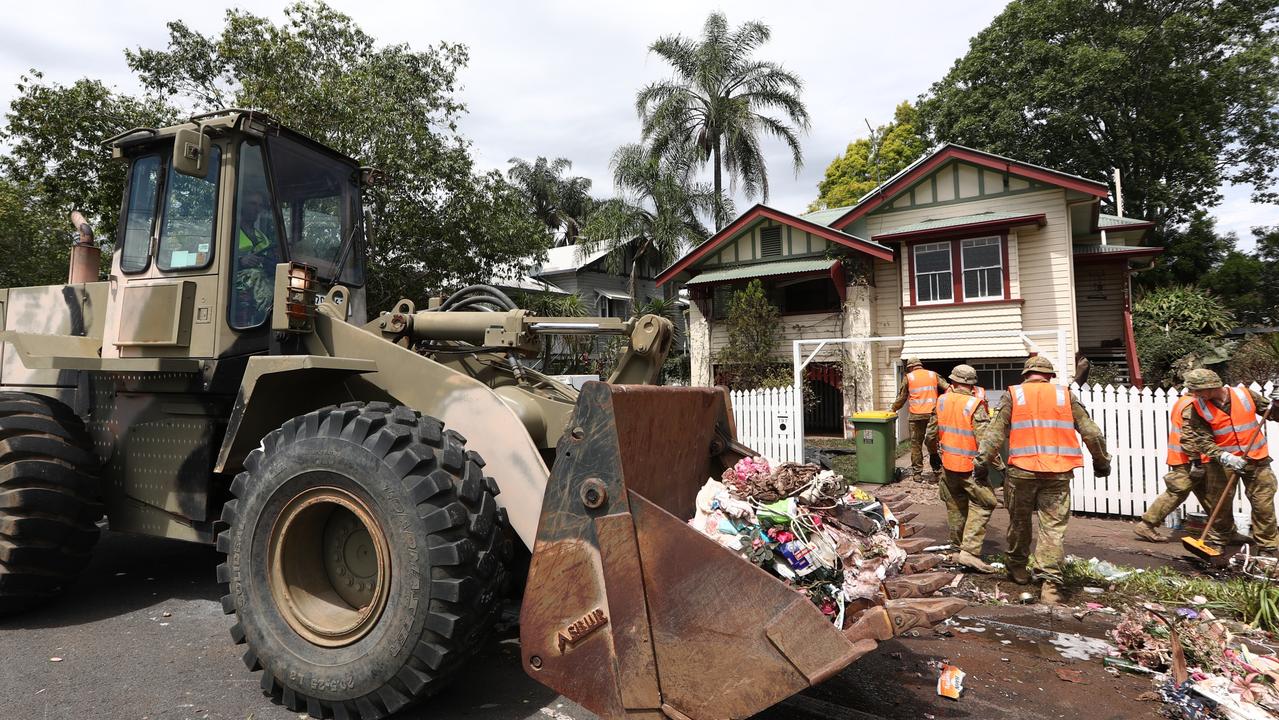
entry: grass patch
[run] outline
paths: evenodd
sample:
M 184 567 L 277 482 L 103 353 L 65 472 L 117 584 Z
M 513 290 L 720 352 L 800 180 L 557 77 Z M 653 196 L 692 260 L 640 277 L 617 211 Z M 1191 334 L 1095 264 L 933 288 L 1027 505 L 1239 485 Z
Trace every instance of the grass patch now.
M 1063 578 L 1067 586 L 1078 587 L 1087 585 L 1113 588 L 1117 592 L 1138 601 L 1155 602 L 1171 606 L 1205 607 L 1220 615 L 1227 616 L 1269 632 L 1279 632 L 1279 588 L 1271 583 L 1246 577 L 1235 577 L 1220 579 L 1207 576 L 1188 575 L 1167 567 L 1154 568 L 1131 574 L 1116 581 L 1109 581 L 1084 560 L 1072 559 L 1063 563 Z M 1207 601 L 1202 605 L 1191 605 L 1196 595 Z M 1134 569 L 1120 566 L 1120 570 L 1129 571 Z
M 857 468 L 857 457 L 854 453 L 850 455 L 830 455 L 830 462 L 832 471 L 842 476 L 849 482 L 857 482 L 858 473 Z M 805 438 L 805 444 L 819 448 L 855 449 L 855 442 L 851 439 L 823 437 L 821 438 Z

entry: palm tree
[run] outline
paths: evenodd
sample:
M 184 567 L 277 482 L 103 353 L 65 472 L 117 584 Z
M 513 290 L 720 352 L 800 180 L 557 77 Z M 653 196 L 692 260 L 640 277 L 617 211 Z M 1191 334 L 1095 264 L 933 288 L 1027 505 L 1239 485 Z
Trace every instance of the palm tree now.
M 687 247 L 706 238 L 708 234 L 698 215 L 732 203 L 721 197 L 705 184 L 693 180 L 697 156 L 688 145 L 671 146 L 665 154 L 659 154 L 641 144 L 626 144 L 617 150 L 610 162 L 619 196 L 600 202 L 591 214 L 578 246 L 585 255 L 606 246 L 610 250 L 609 265 L 616 270 L 621 269 L 631 248 L 628 292 L 634 309 L 640 306 L 636 278 L 641 264 L 647 262 L 668 265 Z
M 513 166 L 506 172 L 511 182 L 521 189 L 531 205 L 534 216 L 547 227 L 548 231 L 556 236 L 557 244 L 572 244 L 576 241 L 585 218 L 595 201 L 590 195 L 591 180 L 585 177 L 564 175 L 572 168 L 572 162 L 562 157 L 551 160 L 540 156 L 532 163 L 520 158 L 510 158 L 509 163 Z
M 721 172 L 727 170 L 732 190 L 740 182 L 747 197 L 768 200 L 769 190 L 766 167 L 760 143 L 762 134 L 781 139 L 791 151 L 796 174 L 802 166 L 802 154 L 797 134 L 809 127 L 809 115 L 800 97 L 802 80 L 776 63 L 752 59 L 753 51 L 770 39 L 770 28 L 753 20 L 731 31 L 723 12 L 712 12 L 706 20 L 700 41 L 679 35 L 661 37 L 649 49 L 668 62 L 675 72 L 672 78 L 650 84 L 639 92 L 635 103 L 643 125 L 643 137 L 651 142 L 655 151 L 662 154 L 670 147 L 692 141 L 703 163 L 709 160 L 713 168 L 713 188 L 718 197 L 723 191 Z M 722 228 L 727 214 L 721 206 L 715 213 L 716 229 Z

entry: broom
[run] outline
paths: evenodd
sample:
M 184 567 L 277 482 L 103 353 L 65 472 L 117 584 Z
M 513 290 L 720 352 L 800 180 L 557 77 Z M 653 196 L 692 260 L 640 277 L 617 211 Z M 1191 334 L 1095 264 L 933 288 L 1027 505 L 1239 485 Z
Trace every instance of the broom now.
M 1193 554 L 1207 560 L 1221 556 L 1222 551 L 1206 544 L 1205 540 L 1223 507 L 1233 500 L 1235 484 L 1243 471 L 1231 472 L 1225 489 L 1215 504 L 1198 538 L 1187 536 L 1181 538 L 1184 546 Z M 1266 424 L 1274 405 L 1273 402 L 1262 416 L 1261 427 L 1263 438 L 1266 434 Z

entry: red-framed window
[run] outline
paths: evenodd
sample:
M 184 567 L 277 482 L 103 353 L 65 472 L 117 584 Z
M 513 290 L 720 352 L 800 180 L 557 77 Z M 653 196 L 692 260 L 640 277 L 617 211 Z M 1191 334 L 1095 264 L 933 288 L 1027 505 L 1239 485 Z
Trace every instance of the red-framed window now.
M 910 305 L 915 306 L 1007 301 L 1011 298 L 1009 279 L 1007 236 L 1003 234 L 910 243 L 906 249 L 910 279 Z

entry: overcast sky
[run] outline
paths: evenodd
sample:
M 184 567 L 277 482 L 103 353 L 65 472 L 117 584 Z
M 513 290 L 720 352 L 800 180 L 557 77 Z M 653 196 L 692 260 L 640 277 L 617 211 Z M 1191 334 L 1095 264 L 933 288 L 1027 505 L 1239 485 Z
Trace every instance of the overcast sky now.
M 635 91 L 644 84 L 669 74 L 665 64 L 647 52 L 647 46 L 660 35 L 674 33 L 697 36 L 708 11 L 724 7 L 733 26 L 747 19 L 760 19 L 772 28 L 773 40 L 758 52 L 758 57 L 780 62 L 803 78 L 813 127 L 803 141 L 805 165 L 796 177 L 784 148 L 774 141 L 765 144 L 772 191 L 769 204 L 786 211 L 802 211 L 817 194 L 816 185 L 828 163 L 851 140 L 866 134 L 866 119 L 876 125 L 888 121 L 897 102 L 918 97 L 965 52 L 969 38 L 987 25 L 1005 3 L 998 0 L 920 1 L 904 6 L 896 2 L 704 2 L 697 0 L 612 3 L 557 0 L 542 2 L 395 2 L 335 0 L 329 3 L 347 13 L 379 41 L 423 47 L 439 41 L 462 42 L 470 48 L 470 63 L 462 75 L 462 96 L 469 110 L 460 124 L 481 166 L 505 169 L 509 157 L 563 156 L 574 162 L 574 173 L 593 178 L 597 196 L 612 192 L 607 160 L 616 146 L 639 139 L 639 125 L 634 112 Z M 41 69 L 51 81 L 68 82 L 89 75 L 128 92 L 138 90 L 122 55 L 124 47 L 164 47 L 167 37 L 164 22 L 179 18 L 205 34 L 220 31 L 225 8 L 240 7 L 280 22 L 284 3 L 267 1 L 166 3 L 119 0 L 112 2 L 38 2 L 10 8 L 0 29 L 0 105 L 7 107 L 19 75 L 29 68 Z M 1279 223 L 1279 207 L 1250 204 L 1247 188 L 1227 188 L 1225 201 L 1214 211 L 1221 227 L 1248 239 L 1250 226 Z

